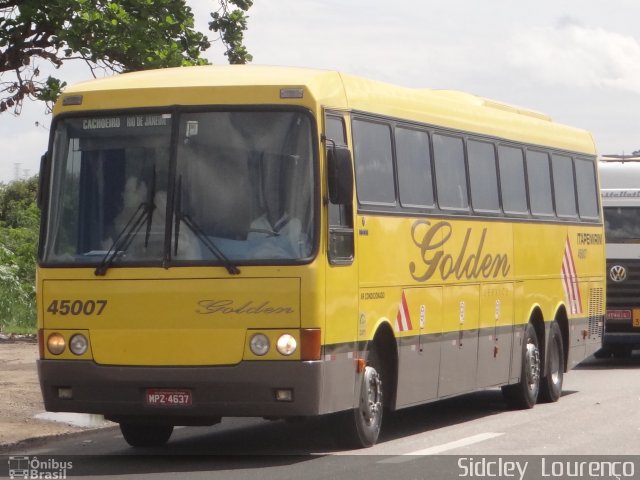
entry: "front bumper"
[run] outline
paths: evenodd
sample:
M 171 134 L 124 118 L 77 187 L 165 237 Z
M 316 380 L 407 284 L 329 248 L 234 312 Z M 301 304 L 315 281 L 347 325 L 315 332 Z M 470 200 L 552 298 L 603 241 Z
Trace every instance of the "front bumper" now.
M 290 417 L 314 415 L 319 413 L 322 362 L 272 361 L 243 362 L 233 366 L 155 367 L 99 365 L 92 361 L 38 360 L 37 367 L 46 410 L 101 414 L 114 421 L 142 417 L 150 421 L 162 421 L 178 425 L 208 425 L 216 422 L 222 416 L 255 417 Z M 149 388 L 192 390 L 192 404 L 187 406 L 163 406 L 145 405 L 145 391 Z M 291 389 L 294 393 L 291 401 L 276 401 L 275 389 Z M 59 388 L 71 388 L 72 398 L 59 398 Z
M 640 332 L 636 332 L 632 333 L 628 332 L 615 332 L 607 333 L 605 332 L 603 339 L 603 346 L 621 346 L 630 347 L 634 349 L 640 348 Z

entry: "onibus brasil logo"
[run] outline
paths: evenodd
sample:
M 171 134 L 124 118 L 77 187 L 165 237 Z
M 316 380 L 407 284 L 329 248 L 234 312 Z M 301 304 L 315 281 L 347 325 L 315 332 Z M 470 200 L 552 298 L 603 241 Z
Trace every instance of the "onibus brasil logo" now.
M 67 479 L 67 473 L 73 468 L 72 461 L 61 461 L 49 458 L 45 460 L 38 459 L 38 457 L 18 456 L 11 456 L 8 458 L 9 476 L 10 479 Z

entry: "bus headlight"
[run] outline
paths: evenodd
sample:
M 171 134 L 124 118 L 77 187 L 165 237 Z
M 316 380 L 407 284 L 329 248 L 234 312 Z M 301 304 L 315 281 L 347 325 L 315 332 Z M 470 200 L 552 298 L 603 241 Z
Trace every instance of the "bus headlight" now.
M 292 335 L 288 334 L 282 334 L 278 339 L 276 344 L 276 348 L 279 353 L 285 356 L 290 356 L 296 351 L 297 347 L 297 341 Z
M 47 340 L 47 348 L 50 353 L 54 355 L 60 355 L 65 350 L 66 344 L 64 337 L 58 333 L 52 333 Z
M 88 348 L 88 340 L 83 334 L 77 334 L 72 336 L 69 343 L 69 347 L 72 353 L 79 356 L 85 354 Z
M 270 343 L 268 337 L 263 334 L 260 333 L 253 335 L 250 341 L 250 348 L 253 354 L 259 356 L 263 356 L 268 352 L 270 347 Z

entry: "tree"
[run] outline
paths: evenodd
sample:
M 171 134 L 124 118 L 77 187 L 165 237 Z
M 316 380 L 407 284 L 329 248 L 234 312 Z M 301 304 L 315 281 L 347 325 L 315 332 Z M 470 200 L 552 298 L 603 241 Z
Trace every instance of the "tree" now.
M 211 45 L 206 36 L 194 29 L 193 13 L 183 0 L 0 0 L 0 112 L 10 110 L 19 115 L 24 98 L 43 100 L 50 106 L 66 83 L 52 76 L 41 79 L 39 62 L 51 63 L 56 69 L 71 59 L 84 61 L 94 75 L 100 70 L 117 73 L 136 70 L 208 63 L 199 55 Z M 9 71 L 13 74 L 10 80 L 5 79 Z
M 35 291 L 34 287 L 37 243 L 40 213 L 37 206 L 38 177 L 25 180 L 14 181 L 7 185 L 0 183 L 0 331 L 8 328 L 29 331 L 35 327 Z
M 251 61 L 253 57 L 250 55 L 243 44 L 244 32 L 247 28 L 247 21 L 248 17 L 244 14 L 252 5 L 254 0 L 220 0 L 220 9 L 210 15 L 214 18 L 209 24 L 209 28 L 213 31 L 219 33 L 222 41 L 226 48 L 225 54 L 228 58 L 230 64 L 244 64 Z M 230 2 L 239 8 L 230 11 L 229 4 Z
M 66 83 L 52 75 L 43 80 L 38 62 L 43 61 L 58 68 L 70 60 L 83 60 L 94 75 L 100 70 L 112 73 L 166 67 L 204 64 L 208 62 L 199 55 L 211 46 L 208 37 L 194 29 L 193 13 L 184 0 L 0 0 L 0 113 L 10 110 L 19 115 L 25 98 L 46 101 L 49 110 Z M 213 13 L 209 28 L 218 34 L 226 49 L 225 54 L 233 64 L 250 62 L 252 58 L 243 44 L 243 33 L 247 27 L 246 11 L 252 6 L 254 0 L 217 0 L 221 7 Z M 235 5 L 237 9 L 231 9 L 229 4 Z M 11 72 L 11 80 L 5 80 Z

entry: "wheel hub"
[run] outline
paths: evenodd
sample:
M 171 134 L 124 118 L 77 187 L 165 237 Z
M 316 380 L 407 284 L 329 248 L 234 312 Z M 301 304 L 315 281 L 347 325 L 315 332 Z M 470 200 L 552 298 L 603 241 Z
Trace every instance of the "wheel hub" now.
M 526 364 L 526 377 L 528 386 L 530 390 L 534 390 L 539 383 L 540 375 L 540 364 L 539 349 L 532 343 L 527 343 Z
M 364 390 L 361 396 L 361 409 L 364 421 L 369 426 L 379 421 L 382 410 L 382 389 L 380 377 L 376 370 L 370 367 L 366 367 L 364 373 L 364 382 L 363 386 Z

